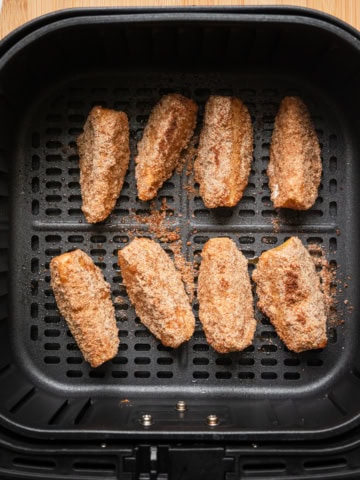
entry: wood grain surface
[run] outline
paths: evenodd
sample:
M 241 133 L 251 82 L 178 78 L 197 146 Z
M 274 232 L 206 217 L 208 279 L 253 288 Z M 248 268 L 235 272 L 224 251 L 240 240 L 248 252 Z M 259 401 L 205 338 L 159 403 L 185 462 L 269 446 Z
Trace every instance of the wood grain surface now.
M 338 17 L 360 30 L 360 0 L 235 0 L 228 0 L 226 1 L 216 0 L 118 0 L 3 0 L 3 5 L 0 17 L 0 39 L 17 27 L 26 22 L 41 15 L 54 11 L 66 8 L 76 7 L 127 6 L 188 6 L 192 5 L 203 6 L 216 5 L 214 6 L 231 5 L 287 5 L 307 7 L 323 11 Z

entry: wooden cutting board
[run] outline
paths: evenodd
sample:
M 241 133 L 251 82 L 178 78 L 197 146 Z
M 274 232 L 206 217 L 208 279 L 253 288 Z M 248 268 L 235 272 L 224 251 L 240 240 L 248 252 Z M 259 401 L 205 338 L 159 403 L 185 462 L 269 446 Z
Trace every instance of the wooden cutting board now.
M 317 9 L 336 16 L 360 30 L 360 0 L 236 0 L 229 0 L 227 1 L 215 0 L 105 0 L 4 0 L 0 16 L 0 39 L 17 27 L 30 20 L 44 14 L 61 9 L 75 7 L 128 6 L 186 6 L 195 5 L 199 6 L 244 5 L 287 5 L 307 7 Z

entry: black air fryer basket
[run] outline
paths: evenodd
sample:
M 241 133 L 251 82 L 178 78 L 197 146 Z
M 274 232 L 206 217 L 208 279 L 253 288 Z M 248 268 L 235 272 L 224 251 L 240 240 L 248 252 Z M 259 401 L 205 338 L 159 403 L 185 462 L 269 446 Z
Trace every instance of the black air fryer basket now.
M 360 350 L 359 287 L 360 69 L 360 33 L 334 18 L 307 9 L 263 8 L 179 9 L 110 9 L 65 11 L 43 17 L 17 30 L 0 43 L 0 295 L 0 448 L 0 478 L 142 479 L 335 478 L 360 478 Z M 149 213 L 150 203 L 137 200 L 134 178 L 134 154 L 151 109 L 163 94 L 176 91 L 192 98 L 199 104 L 198 131 L 202 121 L 204 105 L 210 94 L 239 96 L 249 108 L 254 126 L 254 160 L 248 186 L 242 200 L 234 209 L 206 210 L 200 197 L 183 187 L 193 186 L 192 175 L 176 174 L 161 188 L 157 201 L 167 200 L 169 223 L 180 228 L 185 257 L 197 264 L 204 243 L 213 236 L 230 236 L 249 259 L 297 234 L 306 245 L 321 245 L 336 274 L 337 321 L 328 325 L 329 344 L 325 349 L 296 354 L 287 350 L 266 318 L 257 312 L 258 323 L 254 344 L 243 352 L 221 355 L 209 348 L 198 320 L 192 340 L 175 351 L 162 346 L 138 320 L 125 292 L 117 264 L 117 250 L 128 243 L 135 228 L 141 235 L 150 235 L 145 223 L 137 223 L 138 215 Z M 121 344 L 117 357 L 95 370 L 86 363 L 57 309 L 50 285 L 49 262 L 53 256 L 78 247 L 90 254 L 111 285 L 113 296 L 124 298 L 116 307 Z M 308 212 L 275 211 L 270 201 L 266 172 L 274 120 L 281 99 L 288 94 L 302 97 L 310 109 L 322 148 L 323 174 L 318 200 Z M 131 130 L 131 165 L 115 209 L 105 223 L 87 225 L 80 208 L 79 167 L 75 141 L 92 106 L 99 104 L 127 112 Z M 186 401 L 186 412 L 175 408 L 178 401 Z

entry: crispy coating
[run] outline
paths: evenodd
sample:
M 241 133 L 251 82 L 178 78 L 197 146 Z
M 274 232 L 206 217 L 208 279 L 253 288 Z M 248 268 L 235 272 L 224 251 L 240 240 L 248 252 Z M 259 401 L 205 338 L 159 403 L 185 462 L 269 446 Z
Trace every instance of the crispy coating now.
M 270 159 L 267 171 L 271 193 L 271 199 L 275 208 L 289 208 L 297 210 L 306 210 L 313 206 L 318 196 L 318 189 L 321 179 L 322 167 L 319 142 L 307 107 L 299 97 L 285 97 L 282 101 L 275 121 L 275 125 L 270 148 Z
M 88 223 L 95 223 L 106 219 L 113 209 L 120 194 L 128 167 L 130 157 L 129 140 L 129 128 L 128 119 L 126 113 L 95 106 L 91 111 L 84 126 L 84 131 L 77 139 L 80 169 L 80 180 L 82 199 L 82 210 Z
M 327 343 L 325 299 L 321 290 L 319 277 L 316 272 L 314 263 L 308 251 L 303 245 L 300 239 L 296 237 L 292 237 L 280 246 L 263 253 L 259 259 L 257 267 L 252 276 L 257 285 L 258 307 L 271 321 L 281 339 L 290 350 L 297 352 L 325 347 Z
M 162 97 L 151 113 L 142 138 L 138 145 L 138 154 L 135 160 L 136 164 L 136 175 L 138 194 L 139 199 L 144 201 L 153 199 L 156 195 L 158 190 L 171 175 L 179 163 L 181 153 L 187 146 L 192 136 L 196 124 L 197 106 L 193 101 L 179 94 L 170 94 Z
M 247 261 L 234 242 L 228 238 L 213 238 L 206 243 L 202 252 L 202 262 L 200 268 L 198 283 L 199 317 L 203 326 L 208 343 L 218 352 L 223 353 L 242 350 L 252 343 L 256 326 L 254 315 L 253 301 Z
M 85 359 L 92 367 L 96 367 L 117 355 L 119 343 L 118 330 L 116 325 L 115 312 L 111 299 L 110 286 L 105 280 L 101 271 L 87 254 L 80 249 L 54 257 L 50 262 L 51 284 L 60 313 L 65 319 Z
M 135 308 L 137 314 L 144 325 L 166 346 L 176 348 L 186 341 L 190 339 L 193 334 L 195 326 L 195 320 L 179 273 L 171 260 L 161 246 L 154 241 L 146 238 L 136 238 L 122 250 L 118 251 L 118 259 L 122 277 L 129 297 Z
M 194 167 L 196 180 L 200 185 L 200 194 L 206 207 L 210 208 L 235 206 L 239 202 L 248 183 L 253 153 L 253 132 L 251 118 L 247 108 L 239 99 L 232 97 L 211 96 L 206 104 L 204 122 L 200 137 L 198 152 Z

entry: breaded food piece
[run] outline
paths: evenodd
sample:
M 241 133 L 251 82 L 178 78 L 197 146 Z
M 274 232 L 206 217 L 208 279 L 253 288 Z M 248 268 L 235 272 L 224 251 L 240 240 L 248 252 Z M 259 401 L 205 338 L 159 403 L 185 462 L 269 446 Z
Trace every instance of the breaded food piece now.
M 128 119 L 125 113 L 104 108 L 96 105 L 91 111 L 84 126 L 84 131 L 77 139 L 77 143 L 79 155 L 81 193 L 82 197 L 82 210 L 88 223 L 95 223 L 105 220 L 113 209 L 120 194 L 128 167 L 130 158 L 129 137 L 129 128 Z
M 112 305 L 110 286 L 105 280 L 101 271 L 87 254 L 78 249 L 53 258 L 50 263 L 51 283 L 59 311 L 66 321 L 85 359 L 92 367 L 96 367 L 116 356 L 119 345 L 118 329 L 116 323 L 114 306 Z
M 256 322 L 254 316 L 253 300 L 249 275 L 247 260 L 231 239 L 227 238 L 213 238 L 207 241 L 202 251 L 202 261 L 200 267 L 198 283 L 199 316 L 208 342 L 217 352 L 224 353 L 243 350 L 252 343 L 256 327 Z
M 296 237 L 292 237 L 281 245 L 265 252 L 259 258 L 257 267 L 252 276 L 257 285 L 258 307 L 270 320 L 278 334 L 290 351 L 298 352 L 325 347 L 327 343 L 326 326 L 326 308 L 324 296 L 321 290 L 319 277 L 316 272 L 314 263 L 308 251 L 303 245 L 300 239 Z
M 211 96 L 206 103 L 204 120 L 204 124 L 201 133 L 197 157 L 195 161 L 195 179 L 200 185 L 200 193 L 206 208 L 227 207 L 233 207 L 239 202 L 248 183 L 253 155 L 253 129 L 250 115 L 246 106 L 238 99 L 234 97 Z
M 165 181 L 170 178 L 174 170 L 179 164 L 181 153 L 187 146 L 192 136 L 196 124 L 197 106 L 195 102 L 179 94 L 170 94 L 162 97 L 158 104 L 154 108 L 151 113 L 142 138 L 138 144 L 138 154 L 135 160 L 136 164 L 136 169 L 135 174 L 137 182 L 138 195 L 139 199 L 145 201 L 153 199 Z
M 172 261 L 159 244 L 152 240 L 145 238 L 136 238 L 123 249 L 118 251 L 118 260 L 124 284 L 127 290 L 128 295 L 141 321 L 165 346 L 176 348 L 186 341 L 190 339 L 193 334 L 195 326 L 195 319 L 179 273 L 176 269 Z
M 282 101 L 275 120 L 275 125 L 270 148 L 270 159 L 267 171 L 271 193 L 271 199 L 275 208 L 289 208 L 297 210 L 306 210 L 313 206 L 317 198 L 322 172 L 322 166 L 319 142 L 308 109 L 301 99 L 297 97 L 285 97 Z

